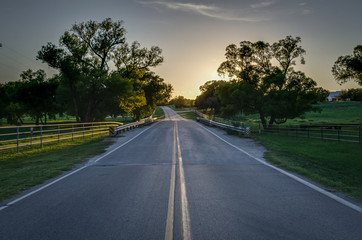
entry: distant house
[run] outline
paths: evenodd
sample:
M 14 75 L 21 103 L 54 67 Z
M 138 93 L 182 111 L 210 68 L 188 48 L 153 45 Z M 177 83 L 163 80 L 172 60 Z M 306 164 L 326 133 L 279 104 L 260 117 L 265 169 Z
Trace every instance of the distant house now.
M 328 95 L 327 99 L 329 102 L 335 101 L 337 100 L 337 96 L 339 95 L 341 91 L 335 91 L 333 92 L 329 92 L 329 97 Z

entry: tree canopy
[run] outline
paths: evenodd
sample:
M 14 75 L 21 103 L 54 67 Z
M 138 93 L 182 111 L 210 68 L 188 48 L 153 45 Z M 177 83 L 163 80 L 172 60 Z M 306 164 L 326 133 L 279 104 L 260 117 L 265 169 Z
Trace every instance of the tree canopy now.
M 150 67 L 155 67 L 163 62 L 162 51 L 159 47 L 155 46 L 150 49 L 142 48 L 138 42 L 127 43 L 125 37 L 125 29 L 122 25 L 122 21 L 113 21 L 109 17 L 101 22 L 91 21 L 74 25 L 60 37 L 60 47 L 48 42 L 38 53 L 37 58 L 45 62 L 50 66 L 60 71 L 60 95 L 69 113 L 76 116 L 77 121 L 87 121 L 100 120 L 109 115 L 115 115 L 124 112 L 131 112 L 138 118 L 151 113 L 157 101 L 168 100 L 172 87 L 150 71 Z M 147 98 L 147 92 L 151 91 L 155 96 Z M 115 66 L 114 71 L 109 66 Z M 166 99 L 153 99 L 156 97 Z
M 333 75 L 339 84 L 341 85 L 346 82 L 352 80 L 356 81 L 358 84 L 362 86 L 362 45 L 357 45 L 354 49 L 353 53 L 352 55 L 340 56 L 334 64 L 333 68 L 332 66 L 332 71 Z
M 228 75 L 231 80 L 228 82 L 224 81 L 219 83 L 210 82 L 216 86 L 213 97 L 218 97 L 214 102 L 219 102 L 220 112 L 225 116 L 232 116 L 238 113 L 251 114 L 258 113 L 261 121 L 264 126 L 275 124 L 284 123 L 288 119 L 297 117 L 309 110 L 315 110 L 312 104 L 325 99 L 327 92 L 321 88 L 316 87 L 316 82 L 299 71 L 294 71 L 293 67 L 298 59 L 303 65 L 305 62 L 304 58 L 305 50 L 300 46 L 301 38 L 288 36 L 286 38 L 272 44 L 266 43 L 262 41 L 253 42 L 247 41 L 242 41 L 239 46 L 232 44 L 227 46 L 225 55 L 226 61 L 222 62 L 218 70 L 219 75 Z M 211 84 L 206 83 L 201 89 L 202 93 L 197 99 L 212 99 L 211 95 L 207 97 L 208 91 L 202 91 Z M 196 101 L 198 107 L 205 107 L 205 101 Z M 278 67 L 272 64 L 273 58 L 278 63 Z
M 122 114 L 132 114 L 136 120 L 151 114 L 155 108 L 157 104 L 167 103 L 170 99 L 173 87 L 150 70 L 163 62 L 162 49 L 154 45 L 149 49 L 143 47 L 136 41 L 130 44 L 126 42 L 125 35 L 126 31 L 122 21 L 115 21 L 108 18 L 100 22 L 91 21 L 75 24 L 61 35 L 59 39 L 59 46 L 49 42 L 40 49 L 37 54 L 37 58 L 60 72 L 48 80 L 43 70 L 33 71 L 29 69 L 21 74 L 19 81 L 0 84 L 0 117 L 6 117 L 9 123 L 21 124 L 23 116 L 31 116 L 37 124 L 41 122 L 46 123 L 48 117 L 53 117 L 57 114 L 66 113 L 75 117 L 78 122 L 86 122 L 102 120 L 107 116 L 116 116 Z

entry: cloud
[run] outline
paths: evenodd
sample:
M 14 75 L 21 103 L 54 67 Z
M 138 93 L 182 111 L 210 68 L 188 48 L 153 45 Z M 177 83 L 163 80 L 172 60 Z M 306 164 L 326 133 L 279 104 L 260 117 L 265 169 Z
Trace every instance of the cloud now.
M 254 18 L 248 16 L 244 17 L 234 16 L 233 14 L 229 13 L 222 9 L 216 6 L 191 3 L 170 2 L 162 1 L 157 1 L 147 2 L 141 1 L 138 3 L 145 5 L 156 7 L 161 7 L 177 11 L 189 12 L 208 17 L 226 21 L 233 21 L 256 22 L 260 22 L 266 19 Z
M 249 6 L 254 9 L 257 8 L 262 8 L 270 6 L 274 4 L 276 2 L 272 1 L 265 1 L 263 2 L 252 4 Z

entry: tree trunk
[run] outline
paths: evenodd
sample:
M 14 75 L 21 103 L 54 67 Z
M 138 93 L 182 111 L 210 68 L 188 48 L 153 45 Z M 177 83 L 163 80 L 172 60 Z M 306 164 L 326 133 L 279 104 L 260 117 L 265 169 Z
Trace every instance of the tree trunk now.
M 92 86 L 89 97 L 88 102 L 87 110 L 85 120 L 87 122 L 92 122 L 93 120 L 94 106 L 95 96 L 94 98 L 95 92 L 95 86 L 93 83 Z
M 275 117 L 272 113 L 270 120 L 269 121 L 269 126 L 270 128 L 275 121 Z
M 75 115 L 77 123 L 78 122 L 80 122 L 80 120 L 78 106 L 76 96 L 76 92 L 74 88 L 74 85 L 70 80 L 69 85 L 69 86 L 71 90 L 71 94 L 74 110 Z
M 266 122 L 265 117 L 262 111 L 259 110 L 259 113 L 260 119 L 262 123 L 264 130 L 267 126 Z

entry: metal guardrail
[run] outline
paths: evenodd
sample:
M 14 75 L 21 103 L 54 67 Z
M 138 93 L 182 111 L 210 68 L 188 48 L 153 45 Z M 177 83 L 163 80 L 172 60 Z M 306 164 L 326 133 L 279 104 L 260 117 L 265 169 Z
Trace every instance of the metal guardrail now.
M 282 135 L 298 137 L 311 138 L 315 139 L 336 141 L 341 142 L 362 143 L 362 126 L 360 125 L 355 126 L 349 125 L 333 125 L 319 126 L 320 127 L 314 126 L 310 127 L 307 125 L 300 125 L 302 126 L 288 127 L 279 127 L 265 128 L 264 132 L 277 134 Z
M 93 122 L 89 123 L 79 123 L 59 124 L 37 125 L 31 125 L 12 127 L 0 127 L 0 151 L 5 150 L 16 149 L 18 153 L 22 147 L 32 147 L 39 144 L 42 149 L 44 143 L 58 142 L 66 140 L 70 140 L 70 138 L 73 142 L 75 138 L 84 138 L 89 136 L 93 137 L 97 135 L 107 135 L 109 131 L 110 126 L 114 127 L 122 124 L 118 122 Z
M 114 128 L 110 127 L 109 132 L 110 132 L 110 136 L 115 136 L 122 132 L 132 129 L 136 127 L 150 124 L 154 121 L 154 117 L 153 119 L 151 115 L 151 117 L 140 120 L 141 121 L 134 122 L 127 124 L 115 127 Z
M 233 126 L 218 122 L 210 120 L 203 118 L 197 118 L 197 122 L 198 121 L 202 123 L 207 125 L 212 126 L 218 127 L 223 129 L 237 132 L 241 135 L 246 136 L 250 136 L 250 127 L 244 127 L 246 128 L 241 127 L 237 127 Z

